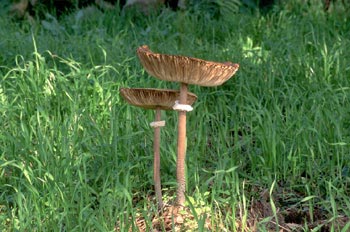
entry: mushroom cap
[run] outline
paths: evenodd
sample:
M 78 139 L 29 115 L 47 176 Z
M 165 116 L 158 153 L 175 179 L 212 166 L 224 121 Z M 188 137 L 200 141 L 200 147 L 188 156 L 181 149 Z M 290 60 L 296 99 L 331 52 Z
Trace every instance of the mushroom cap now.
M 136 106 L 147 109 L 155 109 L 168 110 L 172 110 L 176 100 L 179 100 L 180 91 L 176 90 L 165 89 L 145 88 L 121 88 L 120 91 L 121 96 L 130 104 Z M 192 105 L 196 101 L 197 97 L 194 93 L 188 92 L 187 97 L 187 104 Z
M 224 63 L 208 61 L 190 57 L 175 55 L 170 55 L 155 53 L 152 52 L 146 44 L 137 49 L 137 53 L 142 65 L 150 75 L 162 80 L 192 84 L 202 86 L 217 86 L 222 84 L 234 75 L 239 68 L 239 64 L 235 64 L 230 62 L 224 62 Z

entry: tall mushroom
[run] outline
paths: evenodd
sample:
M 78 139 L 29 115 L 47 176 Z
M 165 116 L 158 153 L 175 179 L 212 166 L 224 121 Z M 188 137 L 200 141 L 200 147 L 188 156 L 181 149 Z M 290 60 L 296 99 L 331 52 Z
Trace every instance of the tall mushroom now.
M 179 111 L 178 132 L 177 161 L 177 184 L 178 182 L 176 205 L 183 206 L 185 202 L 185 187 L 186 189 L 185 172 L 186 144 L 186 107 L 185 107 L 187 100 L 188 84 L 192 84 L 202 86 L 217 86 L 222 84 L 234 75 L 238 69 L 240 65 L 229 62 L 222 63 L 207 61 L 200 59 L 185 56 L 161 54 L 152 52 L 145 44 L 137 49 L 137 53 L 142 64 L 145 69 L 150 75 L 162 80 L 177 82 L 180 82 L 180 96 L 179 105 L 174 107 Z
M 165 126 L 165 121 L 161 121 L 161 110 L 173 110 L 173 106 L 174 102 L 178 100 L 180 96 L 180 92 L 175 90 L 160 89 L 142 88 L 121 88 L 120 91 L 121 96 L 126 100 L 129 104 L 147 109 L 153 109 L 156 111 L 155 116 L 155 121 L 150 124 L 154 129 L 154 157 L 153 174 L 155 190 L 159 210 L 163 207 L 162 195 L 161 190 L 160 167 L 160 127 Z M 195 94 L 188 92 L 186 96 L 186 104 L 192 105 L 196 101 L 197 97 Z

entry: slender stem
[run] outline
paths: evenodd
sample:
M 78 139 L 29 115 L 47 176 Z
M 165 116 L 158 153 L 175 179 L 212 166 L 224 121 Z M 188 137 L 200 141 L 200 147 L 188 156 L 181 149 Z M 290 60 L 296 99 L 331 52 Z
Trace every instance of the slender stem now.
M 154 182 L 155 191 L 158 204 L 158 208 L 160 209 L 163 207 L 162 194 L 161 189 L 160 170 L 160 127 L 155 127 L 154 130 L 154 168 L 153 172 Z M 160 121 L 161 117 L 161 111 L 158 107 L 156 110 L 155 121 Z
M 184 205 L 185 201 L 185 193 L 186 187 L 185 170 L 186 148 L 186 111 L 179 111 L 178 131 L 178 135 L 177 158 L 177 195 L 176 204 L 182 206 Z M 188 88 L 187 84 L 183 83 L 181 83 L 180 92 L 180 96 L 179 103 L 182 104 L 187 104 L 187 98 Z

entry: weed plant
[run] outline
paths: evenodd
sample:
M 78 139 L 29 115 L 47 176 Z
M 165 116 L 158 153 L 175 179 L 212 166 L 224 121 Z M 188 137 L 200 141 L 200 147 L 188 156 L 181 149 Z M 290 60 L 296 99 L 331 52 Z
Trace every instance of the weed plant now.
M 267 189 L 276 220 L 278 210 L 300 204 L 307 209 L 311 218 L 301 220 L 315 221 L 313 210 L 321 209 L 329 224 L 330 231 L 348 231 L 350 223 L 346 222 L 340 229 L 337 217 L 350 218 L 350 144 L 350 24 L 348 11 L 339 3 L 328 13 L 322 12 L 322 5 L 313 0 L 308 6 L 300 0 L 275 6 L 269 13 L 233 13 L 214 19 L 204 12 L 182 11 L 174 12 L 167 10 L 146 16 L 117 10 L 103 13 L 92 9 L 84 9 L 63 17 L 58 21 L 51 16 L 32 25 L 26 22 L 16 22 L 4 17 L 0 18 L 0 161 L 0 231 L 112 231 L 118 226 L 121 231 L 127 231 L 138 214 L 143 214 L 147 223 L 151 220 L 149 212 L 156 209 L 156 205 L 148 200 L 154 195 L 152 185 L 152 131 L 148 125 L 154 114 L 128 105 L 119 97 L 119 87 L 179 88 L 176 84 L 162 82 L 147 75 L 137 59 L 135 49 L 144 43 L 157 52 L 186 55 L 216 61 L 232 61 L 240 64 L 240 69 L 233 79 L 219 88 L 191 87 L 190 90 L 198 95 L 198 100 L 188 118 L 187 191 L 190 208 L 200 205 L 210 210 L 212 224 L 221 225 L 229 231 L 246 230 L 249 225 L 249 208 L 253 201 L 262 197 L 260 193 Z M 171 201 L 175 190 L 176 133 L 177 113 L 167 112 L 163 115 L 168 125 L 162 130 L 161 167 L 164 195 Z M 258 225 L 259 231 L 268 230 L 267 219 Z M 204 218 L 196 217 L 200 229 Z M 304 230 L 308 230 L 307 221 L 302 221 Z M 278 202 L 278 197 L 289 199 Z M 322 224 L 313 230 L 322 230 Z

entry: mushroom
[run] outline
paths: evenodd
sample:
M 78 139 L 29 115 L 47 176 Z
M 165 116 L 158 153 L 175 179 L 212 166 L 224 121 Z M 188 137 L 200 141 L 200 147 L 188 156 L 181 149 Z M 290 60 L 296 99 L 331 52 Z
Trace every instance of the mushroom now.
M 154 129 L 154 159 L 153 174 L 155 191 L 159 209 L 163 208 L 162 194 L 161 191 L 160 168 L 160 127 L 165 126 L 165 121 L 161 121 L 161 110 L 173 110 L 173 106 L 174 102 L 178 100 L 181 92 L 174 90 L 163 89 L 143 88 L 121 88 L 120 91 L 121 96 L 130 104 L 136 106 L 147 109 L 155 109 L 155 121 L 150 124 Z M 195 94 L 188 92 L 186 96 L 186 104 L 192 105 L 196 101 L 197 97 Z
M 179 105 L 174 106 L 179 111 L 178 128 L 177 164 L 177 181 L 178 185 L 177 192 L 176 205 L 183 206 L 185 202 L 185 187 L 186 189 L 185 172 L 186 144 L 186 107 L 184 107 L 187 101 L 188 84 L 192 84 L 202 86 L 217 86 L 222 84 L 234 75 L 239 68 L 239 64 L 235 64 L 230 62 L 221 63 L 217 62 L 207 61 L 200 59 L 190 57 L 175 55 L 170 55 L 155 53 L 150 50 L 146 44 L 137 49 L 137 53 L 144 68 L 150 75 L 162 80 L 176 82 L 180 82 L 180 94 Z

